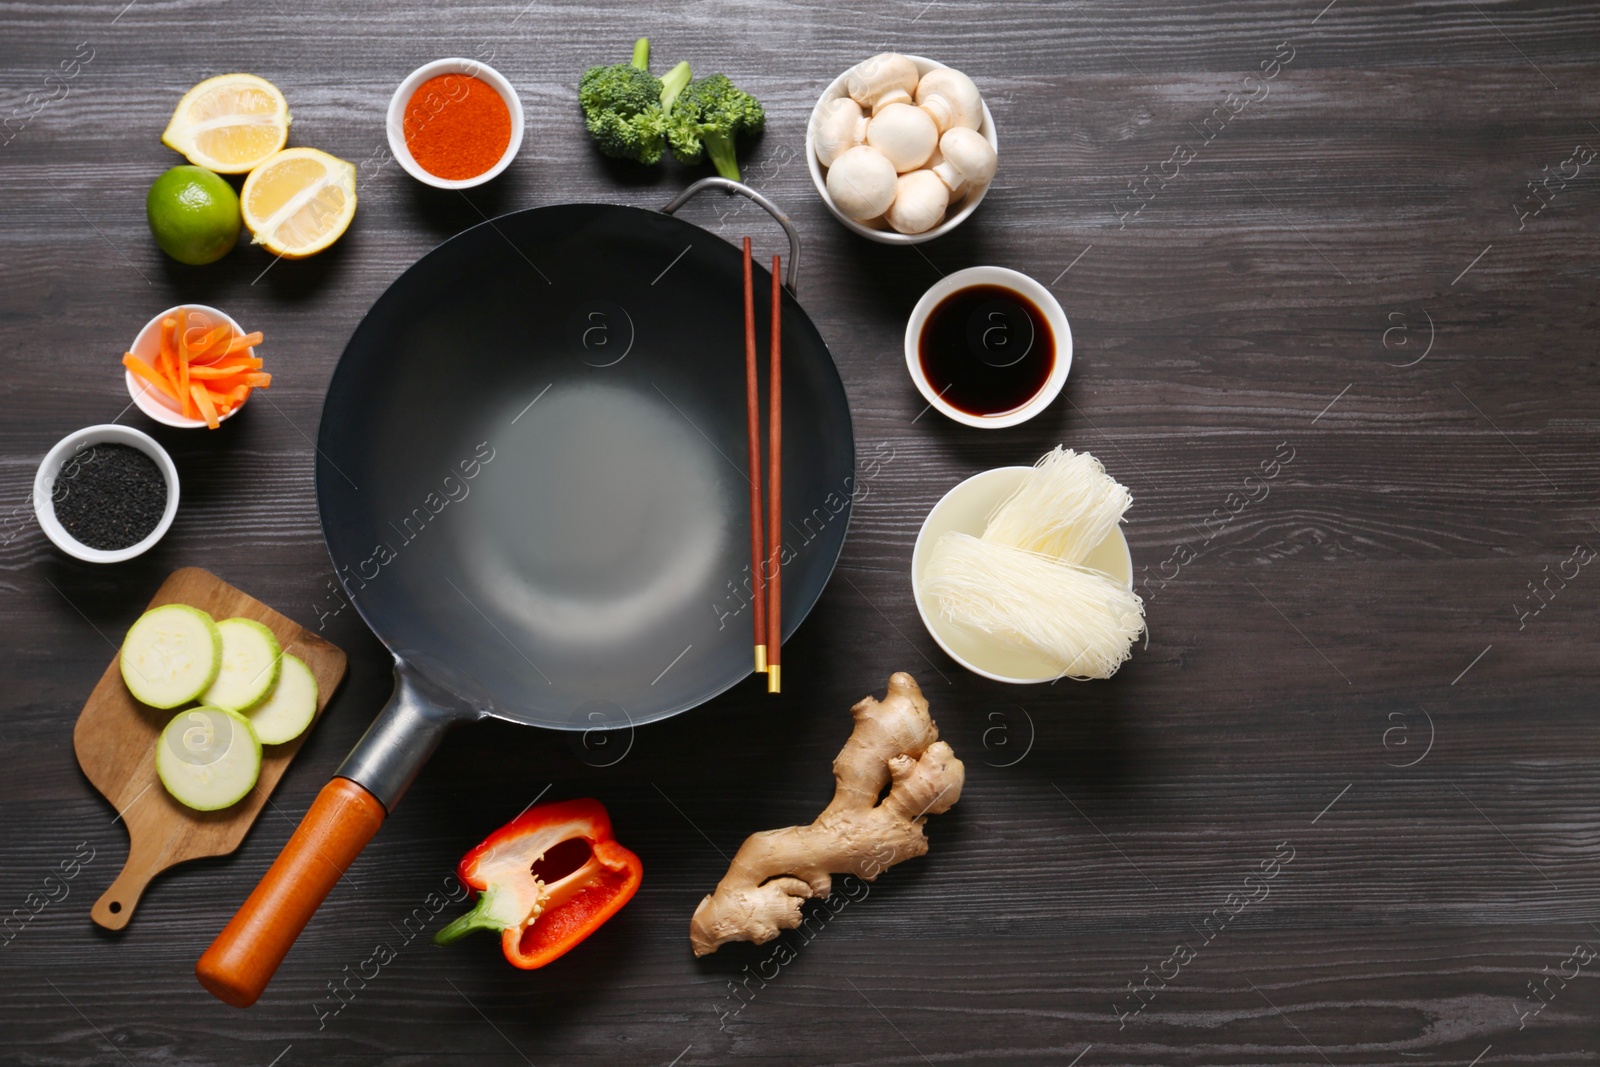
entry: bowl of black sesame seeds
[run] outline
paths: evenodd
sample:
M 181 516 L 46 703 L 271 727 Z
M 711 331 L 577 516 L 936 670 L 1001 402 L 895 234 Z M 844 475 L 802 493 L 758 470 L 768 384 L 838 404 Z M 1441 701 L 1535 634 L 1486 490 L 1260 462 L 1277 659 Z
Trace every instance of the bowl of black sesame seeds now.
M 167 452 L 152 438 L 139 430 L 115 424 L 102 424 L 81 429 L 62 439 L 47 453 L 36 474 L 33 497 L 37 519 L 52 543 L 71 556 L 88 562 L 113 563 L 137 557 L 159 541 L 173 521 L 179 503 L 179 483 L 176 468 Z

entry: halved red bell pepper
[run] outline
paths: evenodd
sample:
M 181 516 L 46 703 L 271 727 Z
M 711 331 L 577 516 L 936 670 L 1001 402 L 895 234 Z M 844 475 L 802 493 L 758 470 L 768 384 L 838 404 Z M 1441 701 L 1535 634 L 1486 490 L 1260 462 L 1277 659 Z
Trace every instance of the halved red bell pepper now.
M 642 861 L 614 839 L 608 813 L 597 800 L 577 799 L 532 807 L 465 854 L 458 867 L 458 879 L 480 893 L 475 908 L 446 926 L 433 939 L 444 945 L 480 928 L 501 931 L 503 953 L 509 962 L 522 969 L 538 969 L 565 954 L 601 926 L 634 896 L 642 881 Z

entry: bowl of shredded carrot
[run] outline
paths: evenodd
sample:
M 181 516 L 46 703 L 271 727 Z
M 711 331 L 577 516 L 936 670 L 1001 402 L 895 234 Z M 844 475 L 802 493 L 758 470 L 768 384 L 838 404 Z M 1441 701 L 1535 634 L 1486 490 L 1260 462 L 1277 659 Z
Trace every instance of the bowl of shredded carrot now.
M 263 340 L 260 332 L 246 333 L 234 319 L 217 309 L 188 303 L 164 311 L 149 321 L 122 358 L 127 388 L 135 404 L 154 421 L 176 428 L 217 428 L 243 406 L 255 388 L 270 387 L 271 379 L 253 348 Z

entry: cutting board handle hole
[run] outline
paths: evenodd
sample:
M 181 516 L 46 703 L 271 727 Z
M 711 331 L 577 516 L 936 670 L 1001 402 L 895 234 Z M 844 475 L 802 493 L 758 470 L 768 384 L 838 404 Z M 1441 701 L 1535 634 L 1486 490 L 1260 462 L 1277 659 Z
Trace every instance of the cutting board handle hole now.
M 120 913 L 122 909 L 122 905 L 120 901 L 113 901 L 108 904 L 108 909 L 112 914 L 116 914 Z

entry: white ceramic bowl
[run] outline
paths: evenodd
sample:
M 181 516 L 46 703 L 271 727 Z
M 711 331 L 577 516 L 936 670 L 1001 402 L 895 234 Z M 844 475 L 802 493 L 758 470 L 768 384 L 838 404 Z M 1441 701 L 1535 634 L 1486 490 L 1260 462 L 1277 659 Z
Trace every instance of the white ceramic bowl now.
M 947 654 L 969 671 L 995 681 L 1017 684 L 1050 682 L 1062 676 L 1058 668 L 1039 655 L 1010 647 L 945 619 L 932 599 L 924 595 L 924 573 L 932 548 L 945 533 L 961 532 L 980 537 L 993 510 L 1013 492 L 1033 468 L 1019 466 L 993 469 L 968 478 L 950 490 L 930 511 L 916 539 L 912 560 L 912 582 L 915 604 L 929 633 Z M 1086 566 L 1099 570 L 1132 589 L 1132 558 L 1125 538 L 1119 526 L 1084 561 Z
M 825 170 L 818 160 L 815 149 L 815 127 L 824 104 L 833 99 L 847 95 L 845 84 L 851 70 L 845 70 L 825 89 L 814 108 L 808 124 L 806 139 L 806 155 L 811 178 L 826 207 L 846 227 L 868 239 L 882 243 L 906 245 L 924 242 L 948 233 L 970 216 L 993 185 L 993 180 L 976 194 L 966 198 L 938 225 L 920 234 L 902 234 L 886 227 L 878 228 L 849 218 L 837 208 L 827 190 Z M 983 106 L 983 118 L 978 131 L 998 153 L 998 143 L 993 119 L 985 99 Z M 924 57 L 906 54 L 916 65 L 920 76 L 946 65 Z
M 405 171 L 418 181 L 437 188 L 455 190 L 471 188 L 488 182 L 506 169 L 519 151 L 524 131 L 524 113 L 519 97 L 509 81 L 497 71 L 483 63 L 463 58 L 447 58 L 434 61 L 417 68 L 401 82 L 391 99 L 386 118 L 387 137 L 391 153 Z M 503 99 L 510 113 L 511 131 L 507 147 L 498 162 L 481 174 L 465 179 L 447 179 L 434 175 L 419 164 L 411 154 L 404 135 L 404 112 L 412 97 L 421 84 L 431 78 L 448 74 L 461 74 L 477 78 L 492 87 Z
M 204 420 L 191 418 L 183 414 L 171 399 L 130 370 L 125 369 L 125 383 L 131 397 L 140 410 L 157 422 L 176 428 L 207 428 Z M 204 314 L 209 320 L 211 327 L 226 323 L 239 335 L 244 333 L 239 324 L 224 312 L 206 305 L 186 304 L 167 309 L 150 320 L 139 333 L 129 351 L 147 364 L 155 366 L 160 344 L 161 321 L 179 312 Z M 219 422 L 229 419 L 245 406 L 241 403 L 231 411 L 219 416 Z M 253 359 L 254 347 L 245 350 Z
M 908 320 L 904 337 L 904 354 L 911 378 L 928 404 L 950 418 L 965 425 L 987 429 L 1005 428 L 1028 421 L 1051 404 L 1059 395 L 1070 372 L 1073 352 L 1071 329 L 1063 309 L 1050 291 L 1030 276 L 1002 267 L 980 266 L 965 269 L 946 276 L 927 290 L 915 306 Z M 1054 336 L 1055 362 L 1043 386 L 1027 403 L 1009 412 L 991 416 L 976 415 L 962 410 L 943 399 L 932 386 L 922 368 L 919 350 L 920 335 L 932 310 L 945 298 L 958 290 L 979 285 L 993 285 L 1013 290 L 1030 300 L 1043 314 Z
M 158 542 L 172 524 L 179 504 L 179 478 L 171 457 L 158 443 L 142 431 L 115 424 L 101 424 L 78 430 L 59 441 L 46 455 L 37 471 L 33 491 L 33 499 L 36 516 L 45 533 L 54 544 L 69 555 L 81 560 L 98 563 L 115 563 L 136 557 Z M 82 544 L 70 534 L 56 517 L 53 496 L 55 482 L 65 465 L 77 455 L 97 444 L 121 444 L 136 448 L 150 456 L 162 473 L 166 483 L 167 495 L 165 510 L 155 529 L 142 540 L 133 545 L 117 550 L 94 549 Z

